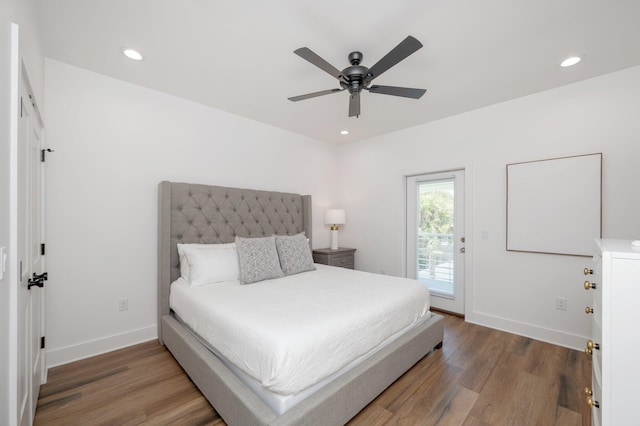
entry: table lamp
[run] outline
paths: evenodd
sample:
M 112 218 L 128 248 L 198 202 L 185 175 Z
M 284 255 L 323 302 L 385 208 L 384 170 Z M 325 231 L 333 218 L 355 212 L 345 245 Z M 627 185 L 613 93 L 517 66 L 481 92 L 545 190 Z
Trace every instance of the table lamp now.
M 324 223 L 331 225 L 331 240 L 330 249 L 334 250 L 338 249 L 338 225 L 345 224 L 346 220 L 345 211 L 341 209 L 330 209 L 325 212 Z

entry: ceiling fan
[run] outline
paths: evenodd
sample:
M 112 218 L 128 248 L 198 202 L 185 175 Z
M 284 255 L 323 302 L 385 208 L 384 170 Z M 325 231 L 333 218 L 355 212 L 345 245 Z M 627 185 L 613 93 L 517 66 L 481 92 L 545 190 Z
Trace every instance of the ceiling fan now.
M 360 113 L 360 94 L 363 89 L 374 93 L 418 99 L 425 93 L 426 89 L 376 85 L 370 85 L 373 80 L 395 65 L 409 56 L 422 47 L 421 43 L 412 36 L 408 36 L 374 65 L 370 68 L 360 65 L 364 55 L 358 51 L 351 52 L 347 57 L 352 65 L 340 71 L 319 56 L 307 47 L 298 48 L 294 53 L 336 78 L 339 82 L 341 88 L 337 88 L 315 92 L 287 98 L 294 102 L 347 90 L 350 94 L 349 107 L 349 117 L 358 117 Z

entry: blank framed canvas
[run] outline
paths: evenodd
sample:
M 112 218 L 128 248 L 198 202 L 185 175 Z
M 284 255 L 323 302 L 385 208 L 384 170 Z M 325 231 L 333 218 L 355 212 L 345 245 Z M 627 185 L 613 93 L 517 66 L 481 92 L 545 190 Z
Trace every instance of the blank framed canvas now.
M 602 153 L 591 154 L 527 162 L 508 164 L 506 168 L 507 176 L 507 236 L 506 247 L 508 251 L 519 251 L 581 256 L 593 256 L 593 240 L 601 237 L 601 221 Z

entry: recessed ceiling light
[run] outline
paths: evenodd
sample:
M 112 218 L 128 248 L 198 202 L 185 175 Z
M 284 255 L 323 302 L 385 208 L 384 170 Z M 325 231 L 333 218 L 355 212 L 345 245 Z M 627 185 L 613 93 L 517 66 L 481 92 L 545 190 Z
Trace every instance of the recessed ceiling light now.
M 122 50 L 123 54 L 130 59 L 138 61 L 142 60 L 143 58 L 142 54 L 137 51 L 133 49 L 127 48 L 126 48 Z
M 559 65 L 562 67 L 569 67 L 574 65 L 581 61 L 582 58 L 579 56 L 574 56 L 566 59 Z
M 343 130 L 339 132 L 341 133 L 339 134 L 344 135 L 348 135 L 350 132 L 347 130 Z

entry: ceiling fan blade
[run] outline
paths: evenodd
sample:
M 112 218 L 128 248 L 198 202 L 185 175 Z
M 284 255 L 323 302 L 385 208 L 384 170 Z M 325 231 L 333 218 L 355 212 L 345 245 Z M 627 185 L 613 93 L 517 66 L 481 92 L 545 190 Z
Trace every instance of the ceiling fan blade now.
M 369 70 L 369 75 L 366 80 L 366 84 L 386 71 L 412 54 L 423 46 L 418 40 L 411 36 L 408 36 L 374 65 Z
M 387 86 L 373 85 L 367 89 L 371 93 L 390 95 L 404 97 L 409 98 L 418 99 L 422 97 L 426 91 L 426 89 L 409 88 L 403 87 Z
M 307 47 L 303 47 L 294 51 L 294 53 L 331 75 L 339 80 L 348 81 L 341 71 L 337 69 L 315 53 Z
M 287 98 L 291 101 L 295 102 L 307 99 L 325 95 L 334 93 L 339 92 L 344 90 L 346 89 L 339 89 L 335 88 L 337 89 L 332 89 L 320 91 L 302 95 Z
M 353 92 L 355 93 L 350 94 L 349 107 L 349 117 L 358 117 L 360 114 L 360 92 Z

